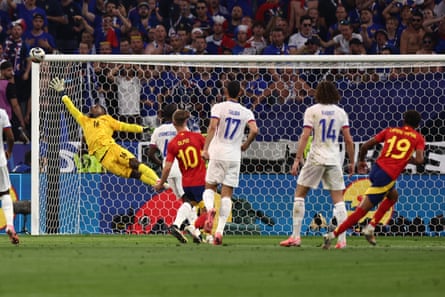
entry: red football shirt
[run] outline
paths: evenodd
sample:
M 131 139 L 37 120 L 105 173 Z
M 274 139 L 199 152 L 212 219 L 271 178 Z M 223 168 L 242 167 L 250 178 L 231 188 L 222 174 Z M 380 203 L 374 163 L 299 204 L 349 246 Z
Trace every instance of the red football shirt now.
M 380 142 L 385 142 L 381 153 L 376 162 L 387 174 L 395 180 L 405 168 L 414 152 L 417 150 L 424 150 L 425 146 L 425 139 L 419 132 L 408 126 L 396 128 L 387 128 L 378 133 L 375 137 L 376 140 Z
M 204 147 L 205 139 L 201 134 L 188 131 L 184 131 L 179 133 L 168 143 L 166 160 L 169 162 L 173 162 L 175 158 L 178 160 L 180 170 L 183 177 L 182 179 L 184 187 L 200 186 L 205 185 L 206 168 L 204 159 L 202 157 L 201 153 Z

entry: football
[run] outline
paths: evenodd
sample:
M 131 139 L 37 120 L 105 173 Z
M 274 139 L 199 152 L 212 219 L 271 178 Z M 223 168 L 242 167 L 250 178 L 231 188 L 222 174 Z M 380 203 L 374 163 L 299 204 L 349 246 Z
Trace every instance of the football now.
M 30 54 L 29 54 L 32 61 L 33 62 L 38 63 L 42 62 L 45 58 L 45 52 L 42 48 L 38 47 L 35 47 L 30 50 Z

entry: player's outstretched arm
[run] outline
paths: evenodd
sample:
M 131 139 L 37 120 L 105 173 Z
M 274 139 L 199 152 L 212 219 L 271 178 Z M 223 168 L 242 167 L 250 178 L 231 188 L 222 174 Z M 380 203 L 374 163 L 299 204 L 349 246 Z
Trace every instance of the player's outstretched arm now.
M 61 96 L 63 102 L 73 117 L 78 121 L 79 118 L 84 115 L 75 107 L 75 106 L 67 95 L 65 95 L 65 83 L 64 79 L 61 79 L 57 77 L 54 77 L 49 83 L 49 87 L 57 92 L 59 96 Z

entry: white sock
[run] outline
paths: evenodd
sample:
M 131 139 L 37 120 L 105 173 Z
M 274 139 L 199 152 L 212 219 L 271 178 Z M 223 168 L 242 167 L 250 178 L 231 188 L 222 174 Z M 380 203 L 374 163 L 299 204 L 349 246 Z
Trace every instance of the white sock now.
M 346 204 L 342 201 L 343 202 L 339 202 L 334 205 L 333 214 L 337 221 L 337 226 L 341 225 L 347 218 L 347 211 L 345 205 Z M 338 242 L 346 242 L 346 232 L 344 232 L 338 236 Z
M 2 196 L 2 207 L 4 214 L 7 227 L 12 226 L 13 229 L 14 222 L 13 203 L 10 194 L 6 194 Z M 11 230 L 14 231 L 14 230 L 15 229 Z
M 213 190 L 211 189 L 206 189 L 203 194 L 203 197 L 204 205 L 208 211 L 213 208 L 214 208 L 214 196 L 215 194 Z
M 175 219 L 173 223 L 173 225 L 178 226 L 176 227 L 180 228 L 183 222 L 189 217 L 192 210 L 192 209 L 191 205 L 187 202 L 184 202 L 179 208 Z
M 232 201 L 230 197 L 222 197 L 221 200 L 221 206 L 219 211 L 219 215 L 217 229 L 216 227 L 215 233 L 219 232 L 219 233 L 223 234 L 224 229 L 228 218 L 231 212 L 232 208 Z
M 195 228 L 194 224 L 196 219 L 197 219 L 197 211 L 196 207 L 193 207 L 191 211 L 186 219 L 188 220 L 190 225 L 188 227 L 191 233 L 196 234 L 194 235 L 199 236 L 200 234 L 200 230 Z
M 293 238 L 297 238 L 301 236 L 301 232 L 302 222 L 304 218 L 305 212 L 305 202 L 304 198 L 300 197 L 296 197 L 294 198 L 293 211 L 293 231 L 292 236 Z

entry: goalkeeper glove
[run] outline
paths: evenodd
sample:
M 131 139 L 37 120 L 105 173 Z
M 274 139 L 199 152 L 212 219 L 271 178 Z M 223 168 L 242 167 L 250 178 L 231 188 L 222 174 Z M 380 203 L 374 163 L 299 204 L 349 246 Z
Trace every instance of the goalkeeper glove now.
M 143 133 L 149 133 L 153 132 L 154 128 L 147 126 L 149 127 L 143 127 Z
M 59 79 L 58 77 L 54 77 L 49 83 L 49 87 L 56 91 L 62 97 L 64 94 L 65 96 L 65 83 L 64 79 Z

